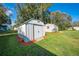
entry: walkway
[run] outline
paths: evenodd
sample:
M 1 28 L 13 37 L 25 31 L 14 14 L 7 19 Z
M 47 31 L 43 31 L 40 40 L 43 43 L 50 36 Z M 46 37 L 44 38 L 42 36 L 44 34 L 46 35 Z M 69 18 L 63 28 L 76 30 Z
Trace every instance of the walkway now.
M 6 34 L 0 34 L 0 36 L 4 36 L 16 34 L 18 33 L 8 33 Z

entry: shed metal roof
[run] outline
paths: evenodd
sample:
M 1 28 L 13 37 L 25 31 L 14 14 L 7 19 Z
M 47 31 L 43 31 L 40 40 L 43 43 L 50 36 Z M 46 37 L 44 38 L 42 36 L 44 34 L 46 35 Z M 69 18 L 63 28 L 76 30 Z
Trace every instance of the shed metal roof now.
M 28 20 L 21 24 L 20 26 L 24 24 L 35 24 L 39 25 L 43 25 L 45 24 L 41 21 L 37 19 L 32 18 Z

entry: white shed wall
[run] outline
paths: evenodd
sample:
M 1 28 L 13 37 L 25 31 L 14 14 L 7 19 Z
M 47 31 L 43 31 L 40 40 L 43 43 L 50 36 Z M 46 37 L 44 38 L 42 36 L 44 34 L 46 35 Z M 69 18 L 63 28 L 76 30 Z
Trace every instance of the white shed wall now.
M 45 36 L 44 23 L 40 21 L 36 20 L 32 20 L 22 25 L 18 28 L 18 33 L 23 35 L 30 39 L 30 41 L 34 40 L 35 39 L 36 40 L 44 36 Z
M 43 36 L 43 26 L 38 26 L 34 25 L 34 39 L 37 39 Z
M 31 40 L 33 40 L 33 25 L 31 24 L 27 24 L 26 27 L 26 36 Z
M 26 25 L 24 24 L 18 28 L 18 33 L 23 35 L 26 36 L 26 27 L 25 29 Z

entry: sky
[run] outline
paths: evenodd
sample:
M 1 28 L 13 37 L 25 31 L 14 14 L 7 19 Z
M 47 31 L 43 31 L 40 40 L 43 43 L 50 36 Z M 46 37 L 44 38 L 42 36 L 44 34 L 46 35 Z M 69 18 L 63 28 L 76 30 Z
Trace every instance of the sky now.
M 79 21 L 79 3 L 53 3 L 52 6 L 51 6 L 47 9 L 51 12 L 54 12 L 58 10 L 60 10 L 60 11 L 68 14 L 71 15 L 73 23 L 75 21 Z M 15 5 L 17 4 L 14 3 L 4 3 L 3 5 L 11 10 L 13 15 L 11 17 L 12 21 L 15 21 L 16 19 L 17 14 L 15 9 Z
M 17 4 L 13 3 L 4 3 L 3 5 L 12 11 L 12 16 L 10 16 L 13 22 L 15 22 L 17 14 L 16 12 L 15 5 Z
M 50 7 L 47 9 L 51 12 L 55 12 L 56 10 L 60 10 L 60 11 L 68 14 L 71 15 L 73 23 L 75 21 L 79 21 L 79 3 L 56 3 L 54 4 Z

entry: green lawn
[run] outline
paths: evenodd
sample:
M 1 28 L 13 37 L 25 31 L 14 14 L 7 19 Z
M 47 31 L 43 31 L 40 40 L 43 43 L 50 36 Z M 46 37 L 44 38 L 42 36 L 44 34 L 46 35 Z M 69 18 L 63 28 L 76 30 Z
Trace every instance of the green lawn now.
M 0 35 L 4 34 L 8 33 L 6 34 L 12 33 L 16 33 L 18 32 L 14 31 L 8 30 L 10 31 L 0 32 Z
M 0 37 L 0 55 L 14 55 L 12 56 L 17 55 L 33 55 L 31 56 L 36 55 L 51 55 L 55 56 L 55 55 L 59 56 L 62 55 L 66 55 L 64 56 L 69 55 L 70 56 L 71 55 L 75 55 L 73 56 L 78 55 L 79 55 L 79 31 L 62 31 L 64 32 L 50 33 L 46 33 L 46 39 L 40 41 L 33 44 L 29 46 L 24 46 L 19 43 L 16 39 L 16 35 L 12 35 L 8 36 Z

